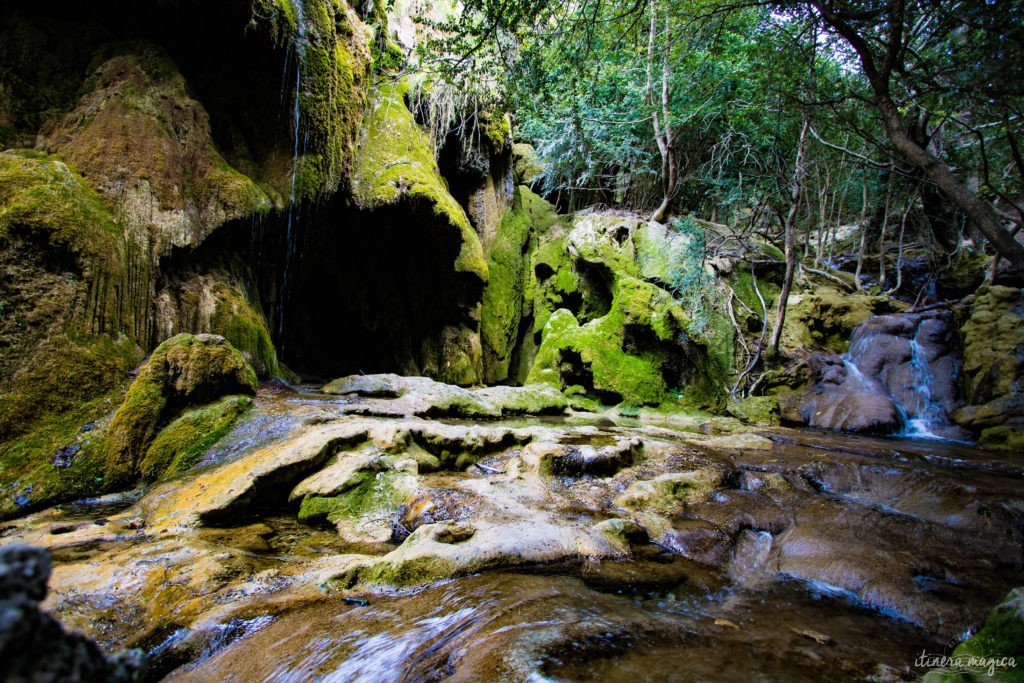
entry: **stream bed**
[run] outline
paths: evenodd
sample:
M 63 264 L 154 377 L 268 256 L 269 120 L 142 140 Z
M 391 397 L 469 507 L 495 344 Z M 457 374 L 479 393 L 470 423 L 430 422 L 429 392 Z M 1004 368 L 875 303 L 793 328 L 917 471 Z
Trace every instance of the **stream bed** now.
M 2 525 L 0 543 L 27 542 L 49 548 L 56 564 L 45 608 L 113 653 L 126 645 L 148 651 L 150 680 L 197 681 L 495 681 L 912 680 L 925 672 L 914 663 L 922 653 L 946 653 L 979 624 L 1010 588 L 1023 582 L 1024 463 L 1019 456 L 997 455 L 956 442 L 855 437 L 809 430 L 755 429 L 721 418 L 573 416 L 487 420 L 401 415 L 392 399 L 341 398 L 266 386 L 254 411 L 189 474 L 132 494 L 54 508 Z

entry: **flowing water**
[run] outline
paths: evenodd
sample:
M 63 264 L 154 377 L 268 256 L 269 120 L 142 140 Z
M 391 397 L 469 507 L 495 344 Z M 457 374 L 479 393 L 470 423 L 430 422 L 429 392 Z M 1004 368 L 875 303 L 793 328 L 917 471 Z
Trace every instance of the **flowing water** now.
M 955 403 L 955 387 L 953 381 L 959 369 L 959 362 L 950 340 L 942 338 L 947 322 L 941 317 L 949 313 L 932 311 L 922 314 L 896 314 L 871 318 L 854 331 L 849 351 L 841 357 L 848 374 L 850 390 L 889 395 L 897 406 L 903 419 L 904 429 L 897 435 L 912 438 L 943 439 L 964 437 L 949 422 L 948 411 Z M 933 395 L 936 377 L 933 361 L 942 362 L 948 386 Z
M 373 599 L 367 606 L 354 606 L 337 599 L 295 611 L 190 669 L 169 677 L 173 681 L 502 681 L 640 681 L 861 680 L 871 675 L 904 669 L 923 650 L 941 650 L 943 643 L 903 622 L 882 619 L 847 597 L 787 580 L 758 590 L 739 588 L 704 594 L 684 586 L 668 590 L 637 593 L 611 590 L 589 581 L 586 571 L 571 575 L 493 573 L 460 579 L 407 596 Z
M 82 630 L 111 652 L 130 644 L 150 651 L 153 678 L 179 681 L 811 681 L 913 680 L 924 672 L 914 662 L 923 653 L 947 653 L 1024 576 L 1024 457 L 981 451 L 959 443 L 840 435 L 809 430 L 763 430 L 755 443 L 734 422 L 589 418 L 520 418 L 510 421 L 346 417 L 346 410 L 365 410 L 373 401 L 299 393 L 279 385 L 263 386 L 252 414 L 206 458 L 204 469 L 145 493 L 48 510 L 0 528 L 0 542 L 23 541 L 50 546 L 56 565 L 47 606 L 70 627 Z M 414 539 L 354 539 L 350 528 L 301 523 L 285 497 L 297 479 L 280 476 L 249 498 L 259 502 L 240 515 L 196 528 L 183 524 L 179 506 L 196 506 L 220 470 L 241 477 L 261 450 L 288 453 L 297 435 L 349 420 L 366 420 L 371 433 L 410 429 L 400 448 L 483 448 L 488 433 L 521 435 L 499 439 L 482 470 L 471 466 L 420 473 L 416 485 L 442 503 L 447 494 L 462 507 L 445 511 L 479 530 L 425 547 L 472 554 L 498 545 L 507 549 L 483 571 L 455 572 L 450 579 L 415 581 L 405 588 L 328 581 L 344 557 L 366 562 L 395 557 Z M 523 439 L 519 429 L 570 454 L 644 440 L 643 456 L 613 476 L 569 473 L 523 481 Z M 672 508 L 628 507 L 618 496 L 632 483 L 712 467 L 725 473 L 717 487 Z M 613 519 L 634 520 L 651 532 L 634 538 L 629 553 L 595 555 L 586 551 L 587 531 Z M 577 536 L 579 551 L 536 562 L 529 535 L 550 532 L 552 523 Z M 520 512 L 530 524 L 514 524 Z

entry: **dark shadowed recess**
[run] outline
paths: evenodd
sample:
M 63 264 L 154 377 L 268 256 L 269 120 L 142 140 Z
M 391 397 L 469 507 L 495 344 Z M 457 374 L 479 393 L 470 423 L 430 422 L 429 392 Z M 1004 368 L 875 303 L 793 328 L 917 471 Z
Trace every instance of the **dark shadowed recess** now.
M 98 48 L 123 42 L 143 40 L 157 44 L 168 52 L 209 114 L 216 142 L 231 164 L 246 173 L 269 153 L 271 141 L 287 138 L 294 77 L 287 75 L 289 47 L 275 45 L 269 31 L 256 31 L 250 25 L 252 3 L 248 0 L 205 2 L 201 0 L 108 0 L 99 4 L 65 0 L 6 0 L 0 7 L 0 73 L 14 94 L 14 124 L 4 144 L 30 145 L 35 133 L 46 119 L 72 108 Z

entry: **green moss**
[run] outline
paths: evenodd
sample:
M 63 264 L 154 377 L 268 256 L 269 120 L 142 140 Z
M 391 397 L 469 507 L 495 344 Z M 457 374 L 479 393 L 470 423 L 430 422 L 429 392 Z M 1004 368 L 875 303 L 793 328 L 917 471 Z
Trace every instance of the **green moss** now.
M 265 318 L 241 293 L 230 289 L 224 289 L 218 295 L 211 324 L 211 332 L 223 336 L 237 349 L 243 354 L 260 376 L 269 377 L 281 376 L 282 372 Z
M 232 396 L 207 406 L 185 412 L 160 432 L 148 447 L 140 464 L 142 478 L 149 481 L 176 475 L 186 471 L 195 465 L 206 451 L 230 431 L 240 415 L 252 406 L 251 398 L 241 396 Z
M 538 198 L 525 188 L 517 188 L 511 206 L 502 219 L 497 236 L 487 253 L 488 283 L 484 290 L 481 311 L 481 339 L 483 347 L 484 379 L 488 384 L 503 381 L 508 378 L 510 361 L 517 339 L 524 303 L 524 290 L 530 274 L 524 252 L 529 241 L 532 227 L 530 212 L 524 207 L 524 203 Z M 523 199 L 527 192 L 530 199 Z
M 298 12 L 294 3 L 290 0 L 252 0 L 252 15 L 249 26 L 256 27 L 264 26 L 269 27 L 268 32 L 276 44 L 282 46 L 288 44 L 298 32 Z
M 127 339 L 115 342 L 106 337 L 86 337 L 79 339 L 68 336 L 61 336 L 40 344 L 22 368 L 15 373 L 10 384 L 10 392 L 0 395 L 0 439 L 11 438 L 31 430 L 34 421 L 44 416 L 73 411 L 82 403 L 87 402 L 122 385 L 126 372 L 136 361 L 134 347 Z
M 532 277 L 534 281 L 534 333 L 542 331 L 546 325 L 552 313 L 562 307 L 569 297 L 580 292 L 580 281 L 569 255 L 566 236 L 559 236 L 542 241 L 533 258 Z M 537 273 L 544 273 L 543 278 Z
M 349 4 L 326 0 L 303 0 L 301 16 L 295 3 L 288 0 L 256 0 L 253 5 L 251 26 L 265 30 L 277 44 L 294 50 L 300 61 L 301 91 L 297 93 L 304 153 L 294 169 L 297 195 L 304 198 L 321 199 L 332 194 L 349 179 L 365 97 L 365 84 L 369 76 L 370 52 L 363 31 L 352 30 L 360 22 Z M 287 173 L 287 188 L 277 179 L 276 195 L 290 196 L 291 173 Z
M 703 499 L 723 482 L 720 472 L 709 469 L 699 469 L 694 471 L 666 473 L 650 480 L 636 481 L 621 495 L 615 501 L 618 506 L 631 509 L 644 510 L 652 510 L 663 513 L 668 513 L 678 509 L 680 504 L 692 503 Z
M 989 655 L 996 654 L 1015 656 L 1021 658 L 1024 654 L 1024 589 L 1016 588 L 1011 591 L 1000 605 L 991 612 L 984 626 L 976 635 L 960 644 L 955 650 L 955 654 Z M 1022 672 L 1020 678 L 1024 678 L 1024 672 Z
M 357 473 L 350 481 L 347 490 L 333 496 L 306 495 L 302 500 L 298 514 L 299 520 L 308 523 L 313 523 L 325 521 L 334 522 L 343 519 L 355 519 L 359 517 L 397 508 L 403 497 L 404 489 L 400 480 L 408 478 L 407 474 L 388 471 L 364 470 Z
M 1024 429 L 1003 424 L 981 430 L 978 443 L 987 448 L 1014 453 L 1024 452 Z
M 1016 682 L 1024 681 L 1024 670 L 1020 669 L 1024 654 L 1024 588 L 1014 588 L 1007 596 L 990 614 L 983 628 L 975 635 L 957 646 L 950 657 L 958 660 L 960 665 L 954 672 L 947 669 L 932 670 L 921 679 L 927 683 L 970 683 L 993 680 Z M 997 661 L 1012 657 L 1017 664 L 1009 668 L 1003 660 L 993 669 L 989 669 L 990 657 Z M 975 658 L 973 665 L 970 658 Z
M 608 315 L 581 326 L 568 310 L 561 309 L 551 316 L 544 330 L 543 342 L 527 379 L 527 383 L 547 383 L 562 387 L 564 374 L 578 369 L 561 367 L 576 353 L 592 375 L 593 390 L 617 394 L 626 401 L 640 405 L 658 404 L 671 399 L 661 371 L 662 357 L 651 351 L 628 353 L 623 348 L 627 325 L 651 327 L 658 337 L 667 341 L 672 339 L 676 317 L 670 311 L 674 303 L 668 295 L 653 285 L 635 279 L 623 278 Z
M 61 502 L 95 495 L 108 489 L 104 480 L 104 454 L 101 446 L 104 429 L 102 422 L 120 399 L 120 390 L 116 389 L 64 412 L 46 415 L 36 420 L 30 430 L 14 438 L 0 441 L 0 519 L 12 517 Z M 72 457 L 69 467 L 58 467 L 53 464 L 55 452 L 68 446 L 77 446 L 82 449 Z M 89 431 L 81 431 L 86 424 L 94 428 Z
M 727 278 L 727 282 L 732 288 L 737 298 L 759 317 L 763 314 L 761 301 L 758 297 L 758 290 L 771 319 L 781 291 L 780 286 L 764 277 L 758 277 L 756 292 L 754 286 L 753 276 L 749 269 L 744 268 L 734 272 Z M 740 306 L 735 306 L 738 316 L 742 318 L 744 309 Z
M 801 296 L 798 302 L 789 304 L 783 334 L 783 342 L 789 349 L 799 349 L 805 347 L 819 347 L 841 354 L 847 350 L 852 329 L 872 316 L 897 312 L 903 306 L 888 297 L 841 293 L 828 287 L 820 287 L 811 294 Z
M 746 423 L 760 425 L 778 425 L 780 420 L 777 396 L 752 396 L 737 402 L 728 404 L 728 412 Z
M 1024 317 L 1018 313 L 1024 303 L 1021 289 L 996 285 L 979 288 L 968 319 L 963 324 L 960 330 L 964 344 L 963 394 L 970 403 L 977 404 L 987 402 L 999 397 L 1013 394 L 1024 363 L 1018 350 L 1024 345 Z
M 353 197 L 360 208 L 372 210 L 404 203 L 425 205 L 440 224 L 456 231 L 460 245 L 454 266 L 456 271 L 475 274 L 484 282 L 487 278 L 487 266 L 480 241 L 462 208 L 449 192 L 439 170 L 426 135 L 416 123 L 404 100 L 407 86 L 403 83 L 379 87 L 372 97 L 369 111 L 365 117 L 353 172 L 352 187 Z
M 239 352 L 224 339 L 210 335 L 179 334 L 159 345 L 130 387 L 121 406 L 114 415 L 106 435 L 106 481 L 112 485 L 128 484 L 139 475 L 139 465 L 156 432 L 158 424 L 191 405 L 203 404 L 226 394 L 255 393 L 257 386 L 255 373 Z
M 112 278 L 118 277 L 120 248 L 117 239 L 121 233 L 110 211 L 97 194 L 63 162 L 36 152 L 16 150 L 0 153 L 0 238 L 6 237 L 15 229 L 39 236 L 54 250 L 68 250 L 81 261 L 84 269 Z
M 529 184 L 533 182 L 543 175 L 544 169 L 535 150 L 532 145 L 525 143 L 513 143 L 513 150 L 514 172 L 515 181 L 519 183 Z
M 489 111 L 484 111 L 479 114 L 478 120 L 484 136 L 488 141 L 494 150 L 501 150 L 511 143 L 511 121 L 508 115 Z
M 369 583 L 392 586 L 416 586 L 453 577 L 460 573 L 455 563 L 436 556 L 424 556 L 396 562 L 377 562 L 361 574 L 360 580 Z

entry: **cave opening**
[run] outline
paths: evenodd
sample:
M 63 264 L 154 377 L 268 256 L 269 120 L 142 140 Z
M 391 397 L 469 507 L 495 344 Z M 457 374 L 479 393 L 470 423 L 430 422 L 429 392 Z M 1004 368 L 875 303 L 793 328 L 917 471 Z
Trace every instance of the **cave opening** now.
M 216 3 L 188 0 L 141 2 L 137 0 L 112 0 L 101 4 L 64 1 L 42 4 L 25 0 L 12 0 L 0 10 L 0 77 L 11 86 L 13 120 L 0 139 L 6 145 L 31 146 L 39 127 L 75 106 L 81 86 L 100 55 L 127 51 L 140 55 L 139 44 L 155 44 L 169 56 L 209 115 L 213 139 L 231 166 L 251 175 L 275 153 L 276 141 L 288 139 L 291 122 L 290 114 L 295 78 L 287 73 L 292 47 L 277 43 L 267 30 L 250 30 L 253 12 L 251 3 L 244 0 Z
M 462 244 L 458 232 L 437 218 L 429 202 L 412 201 L 371 211 L 361 210 L 339 197 L 327 203 L 301 206 L 288 236 L 287 216 L 275 215 L 266 226 L 260 258 L 260 289 L 281 360 L 300 376 L 319 379 L 362 373 L 430 374 L 441 352 L 446 329 L 463 326 L 475 329 L 476 302 L 482 297 L 482 283 L 476 275 L 455 272 L 454 265 Z

